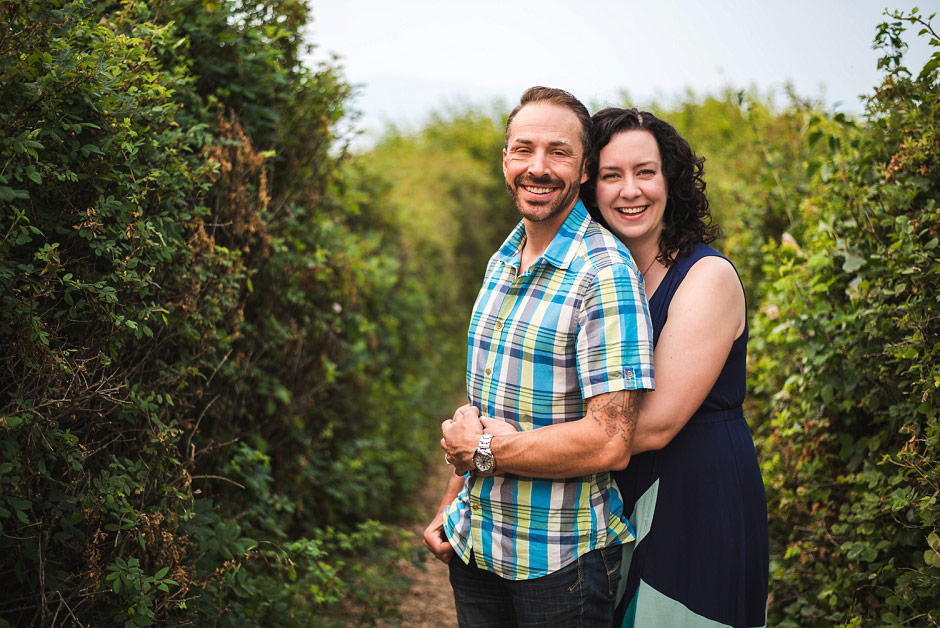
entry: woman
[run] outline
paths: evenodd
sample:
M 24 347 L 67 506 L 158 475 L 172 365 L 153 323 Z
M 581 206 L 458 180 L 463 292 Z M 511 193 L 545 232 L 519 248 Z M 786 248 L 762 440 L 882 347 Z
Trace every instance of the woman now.
M 747 329 L 745 293 L 733 265 L 707 243 L 715 239 L 717 227 L 711 224 L 701 158 L 696 157 L 687 142 L 670 125 L 648 113 L 614 108 L 595 113 L 589 183 L 581 194 L 592 215 L 626 243 L 644 277 L 654 332 L 655 390 L 643 396 L 630 465 L 615 476 L 639 540 L 625 551 L 625 594 L 618 610 L 617 626 L 649 628 L 715 627 L 728 626 L 747 628 L 765 625 L 768 569 L 766 501 L 753 442 L 743 415 Z

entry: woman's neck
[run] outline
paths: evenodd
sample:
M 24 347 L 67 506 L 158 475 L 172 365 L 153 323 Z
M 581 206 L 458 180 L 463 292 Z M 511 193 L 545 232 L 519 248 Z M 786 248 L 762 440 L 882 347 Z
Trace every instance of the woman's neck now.
M 648 299 L 651 298 L 662 279 L 664 275 L 665 266 L 657 259 L 660 253 L 658 241 L 652 242 L 628 244 L 630 250 L 638 269 L 642 274 L 644 278 L 644 285 L 646 293 Z

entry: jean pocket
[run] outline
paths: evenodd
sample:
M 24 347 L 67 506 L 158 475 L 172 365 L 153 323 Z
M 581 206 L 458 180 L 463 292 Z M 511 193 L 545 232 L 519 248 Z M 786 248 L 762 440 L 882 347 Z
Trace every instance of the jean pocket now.
M 613 597 L 618 589 L 621 576 L 621 564 L 623 556 L 623 546 L 619 544 L 601 549 L 601 555 L 605 568 L 608 585 L 608 594 Z

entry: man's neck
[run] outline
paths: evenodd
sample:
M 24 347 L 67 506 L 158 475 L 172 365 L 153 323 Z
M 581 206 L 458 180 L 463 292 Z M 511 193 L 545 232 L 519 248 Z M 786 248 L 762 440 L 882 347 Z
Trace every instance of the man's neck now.
M 526 238 L 521 254 L 519 274 L 523 274 L 548 247 L 573 209 L 575 202 L 571 207 L 546 221 L 534 222 L 527 219 L 523 219 Z

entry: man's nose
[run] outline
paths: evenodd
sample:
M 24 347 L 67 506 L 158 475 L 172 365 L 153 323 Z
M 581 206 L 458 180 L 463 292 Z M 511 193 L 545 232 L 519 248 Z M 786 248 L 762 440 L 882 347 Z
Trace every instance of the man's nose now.
M 529 163 L 528 171 L 530 175 L 537 176 L 543 176 L 549 172 L 547 156 L 543 151 L 535 151 Z

